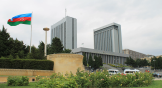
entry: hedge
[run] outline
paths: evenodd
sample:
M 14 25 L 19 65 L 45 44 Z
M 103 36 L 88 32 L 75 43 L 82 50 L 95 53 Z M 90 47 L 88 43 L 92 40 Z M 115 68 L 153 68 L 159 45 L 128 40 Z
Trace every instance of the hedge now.
M 27 86 L 29 83 L 29 78 L 26 76 L 9 76 L 7 80 L 7 85 L 10 86 Z
M 28 59 L 0 59 L 0 68 L 15 69 L 28 69 L 43 70 L 53 70 L 54 62 L 49 60 L 42 60 Z

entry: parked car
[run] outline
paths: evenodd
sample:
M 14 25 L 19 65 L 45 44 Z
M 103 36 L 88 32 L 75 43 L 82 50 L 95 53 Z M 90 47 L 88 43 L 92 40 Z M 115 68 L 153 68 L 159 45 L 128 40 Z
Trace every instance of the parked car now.
M 137 69 L 125 69 L 124 72 L 124 74 L 132 74 L 135 73 L 140 71 Z
M 157 73 L 153 73 L 153 77 L 159 77 L 161 78 L 162 76 L 161 74 Z M 158 75 L 159 75 L 160 76 L 158 76 Z
M 109 69 L 108 71 L 110 75 L 112 75 L 120 73 L 120 71 L 116 69 Z

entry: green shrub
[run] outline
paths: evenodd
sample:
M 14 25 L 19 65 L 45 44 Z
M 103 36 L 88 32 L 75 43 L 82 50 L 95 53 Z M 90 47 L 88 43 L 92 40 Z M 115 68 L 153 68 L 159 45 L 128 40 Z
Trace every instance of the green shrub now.
M 10 86 L 27 86 L 29 83 L 29 78 L 26 76 L 20 76 L 22 77 L 18 76 L 9 76 L 7 80 L 7 85 Z
M 68 78 L 68 79 L 63 77 L 62 75 L 59 79 L 59 77 L 50 79 L 51 78 L 43 78 L 38 81 L 35 86 L 37 88 L 78 88 L 78 86 L 76 82 L 73 78 Z
M 61 73 L 55 73 L 49 78 L 42 78 L 37 82 L 36 87 L 39 88 L 47 87 L 48 88 L 55 88 L 53 87 L 60 88 L 93 88 L 111 88 L 118 87 L 116 88 L 125 87 L 140 87 L 147 86 L 151 84 L 153 78 L 151 73 L 146 72 L 144 73 L 137 73 L 124 75 L 124 74 L 109 75 L 108 70 L 105 69 L 101 71 L 91 72 L 93 73 L 82 71 L 81 72 L 79 68 L 76 73 L 76 75 L 73 75 L 71 72 L 70 74 L 66 73 L 64 77 Z
M 92 86 L 91 84 L 92 84 L 89 78 L 90 74 L 89 76 L 89 73 L 82 71 L 81 72 L 79 67 L 77 70 L 76 76 L 73 77 L 77 84 L 82 88 L 86 88 Z
M 0 59 L 0 68 L 5 68 L 20 69 L 30 69 L 45 70 L 53 70 L 54 62 L 49 60 L 42 60 L 28 59 Z

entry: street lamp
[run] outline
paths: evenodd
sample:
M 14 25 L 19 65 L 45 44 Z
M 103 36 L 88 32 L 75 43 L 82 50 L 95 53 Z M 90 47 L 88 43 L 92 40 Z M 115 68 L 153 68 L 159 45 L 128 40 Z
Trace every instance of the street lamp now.
M 155 71 L 155 61 L 157 60 L 153 60 L 154 62 L 154 73 Z
M 45 32 L 45 43 L 44 52 L 44 56 L 48 55 L 47 54 L 47 48 L 46 50 L 47 46 L 47 31 L 49 31 L 49 28 L 45 27 L 47 28 L 43 28 L 43 29 Z

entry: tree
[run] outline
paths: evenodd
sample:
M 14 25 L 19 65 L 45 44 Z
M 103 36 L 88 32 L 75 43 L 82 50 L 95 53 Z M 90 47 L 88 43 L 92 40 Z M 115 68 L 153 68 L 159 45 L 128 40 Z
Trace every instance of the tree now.
M 135 67 L 136 67 L 136 63 L 135 60 L 130 57 L 130 66 Z
M 136 61 L 130 57 L 127 57 L 126 60 L 125 64 L 126 64 L 133 67 L 137 67 Z
M 25 45 L 24 52 L 24 57 L 26 57 L 29 52 L 30 46 L 28 44 L 26 47 Z
M 62 53 L 71 53 L 72 50 L 68 49 L 64 49 Z
M 103 66 L 102 60 L 101 56 L 97 57 L 96 54 L 94 57 L 95 61 L 93 61 L 92 68 L 96 69 L 100 67 L 101 66 Z
M 25 51 L 21 50 L 19 52 L 18 50 L 18 55 L 20 58 L 24 58 L 25 56 L 24 57 L 24 52 Z
M 143 64 L 143 66 L 148 66 L 148 62 L 145 58 L 142 62 Z
M 14 39 L 10 37 L 9 33 L 7 33 L 7 31 L 4 27 L 4 25 L 1 31 L 0 29 L 0 51 L 4 51 L 2 52 L 0 52 L 0 58 L 1 56 L 5 57 L 9 57 L 11 55 L 14 57 L 12 58 L 16 58 L 17 54 L 20 58 L 24 58 L 27 54 L 29 52 L 25 52 L 30 50 L 26 50 L 26 45 L 24 45 L 23 41 L 19 41 L 16 37 L 15 41 Z
M 101 56 L 98 57 L 99 61 L 99 66 L 103 66 L 103 64 Z
M 99 59 L 95 54 L 94 58 L 95 60 L 93 65 L 94 69 L 96 69 L 100 67 L 100 63 Z
M 162 69 L 162 63 L 161 65 L 162 61 L 162 57 L 153 57 L 151 60 L 151 64 L 152 68 L 158 69 Z
M 60 39 L 56 37 L 52 39 L 51 50 L 50 54 L 59 53 L 61 53 L 63 50 L 63 46 Z
M 16 55 L 16 59 L 20 59 L 18 55 Z
M 7 48 L 9 47 L 8 44 L 9 46 L 9 41 L 8 40 L 10 36 L 8 32 L 7 34 L 7 31 L 4 27 L 4 25 L 1 31 L 0 29 L 0 57 L 3 56 L 5 57 L 10 55 L 10 50 Z
M 86 66 L 87 66 L 86 54 L 84 52 L 83 55 L 84 56 L 83 59 L 83 65 Z
M 34 57 L 30 59 L 39 59 L 38 50 L 35 46 L 31 46 L 31 56 Z
M 90 54 L 88 62 L 89 66 L 93 67 L 93 62 L 91 54 Z
M 13 59 L 13 57 L 10 53 L 9 59 Z
M 125 64 L 130 65 L 130 57 L 127 57 L 126 60 Z
M 34 59 L 31 53 L 28 53 L 26 57 L 26 59 Z
M 142 66 L 141 61 L 142 60 L 138 58 L 137 57 L 136 62 L 137 67 L 141 67 Z
M 45 45 L 43 41 L 41 41 L 38 46 L 38 58 L 41 59 L 45 59 L 44 54 L 44 45 Z M 47 49 L 47 55 L 48 53 L 48 47 Z

